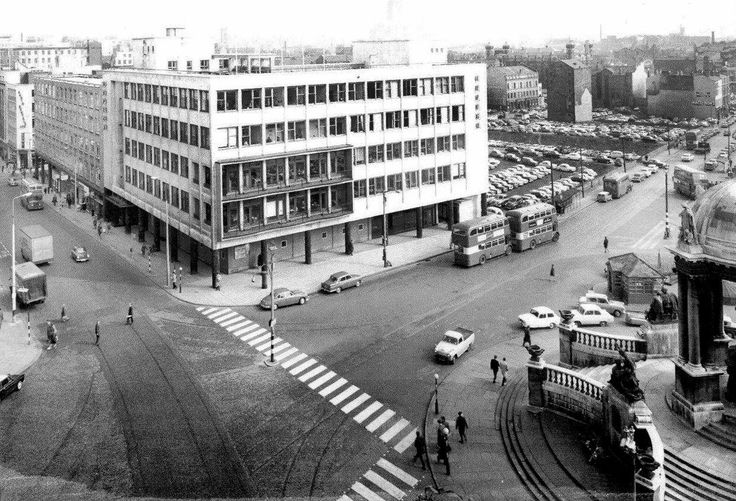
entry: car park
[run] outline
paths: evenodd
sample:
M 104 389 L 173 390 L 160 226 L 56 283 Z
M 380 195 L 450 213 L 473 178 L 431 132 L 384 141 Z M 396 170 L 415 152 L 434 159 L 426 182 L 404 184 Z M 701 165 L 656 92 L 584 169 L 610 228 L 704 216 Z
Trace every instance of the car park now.
M 274 299 L 275 297 L 273 308 L 276 309 L 282 307 L 299 304 L 300 305 L 304 305 L 309 299 L 309 295 L 301 290 L 292 290 L 285 288 L 276 288 L 273 292 Z M 262 309 L 271 309 L 271 293 L 262 299 L 259 304 Z
M 362 276 L 358 274 L 350 273 L 343 271 L 332 274 L 326 281 L 321 284 L 321 290 L 324 292 L 330 293 L 334 292 L 339 294 L 342 290 L 352 287 L 359 287 L 362 283 Z
M 545 328 L 553 329 L 560 324 L 560 317 L 550 308 L 543 306 L 533 307 L 528 313 L 520 314 L 518 318 L 523 328 L 529 327 L 530 329 Z
M 579 304 L 587 303 L 590 304 L 595 304 L 615 317 L 619 317 L 626 313 L 626 308 L 623 302 L 620 301 L 610 300 L 606 294 L 598 293 L 590 290 L 584 295 L 578 299 Z

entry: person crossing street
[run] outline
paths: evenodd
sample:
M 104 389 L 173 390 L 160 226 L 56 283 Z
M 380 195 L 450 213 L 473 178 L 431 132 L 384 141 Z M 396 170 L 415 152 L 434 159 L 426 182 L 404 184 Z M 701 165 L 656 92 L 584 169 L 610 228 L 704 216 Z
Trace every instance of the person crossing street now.
M 416 431 L 416 437 L 414 441 L 414 446 L 416 451 L 412 461 L 413 465 L 419 458 L 422 466 L 422 470 L 426 470 L 426 466 L 424 461 L 424 457 L 426 450 L 426 442 L 425 438 L 421 435 L 420 431 Z
M 95 345 L 99 345 L 100 331 L 100 322 L 98 321 L 96 321 L 95 328 L 94 327 L 95 337 Z
M 608 240 L 607 236 L 604 236 L 603 245 L 604 249 L 604 253 L 608 253 L 609 240 Z
M 131 326 L 133 323 L 133 308 L 132 303 L 129 303 L 128 312 L 126 318 L 126 325 L 130 324 Z

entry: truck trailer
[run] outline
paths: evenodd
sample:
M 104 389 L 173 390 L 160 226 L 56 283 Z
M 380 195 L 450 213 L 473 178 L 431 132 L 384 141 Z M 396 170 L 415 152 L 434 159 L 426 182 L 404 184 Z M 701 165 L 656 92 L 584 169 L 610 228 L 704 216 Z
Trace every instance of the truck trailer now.
M 32 262 L 17 264 L 15 273 L 17 290 L 17 298 L 20 304 L 27 306 L 34 303 L 44 303 L 47 293 L 47 283 L 46 274 L 41 270 Z
M 30 225 L 20 229 L 21 245 L 21 254 L 25 260 L 36 264 L 51 263 L 54 257 L 53 246 L 53 236 L 45 229 L 39 225 Z

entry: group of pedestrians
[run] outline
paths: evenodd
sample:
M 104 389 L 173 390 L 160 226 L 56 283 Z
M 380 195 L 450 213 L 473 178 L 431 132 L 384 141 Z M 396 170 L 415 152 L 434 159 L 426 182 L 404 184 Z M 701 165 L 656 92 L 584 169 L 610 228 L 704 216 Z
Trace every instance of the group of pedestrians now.
M 493 383 L 496 383 L 499 370 L 500 370 L 502 375 L 502 379 L 501 386 L 505 385 L 507 381 L 507 374 L 509 369 L 508 364 L 505 357 L 499 362 L 497 354 L 494 356 L 490 363 L 490 368 L 493 374 Z
M 446 468 L 446 475 L 451 475 L 450 461 L 449 456 L 452 448 L 449 442 L 451 433 L 449 424 L 444 415 L 438 419 L 437 436 L 437 464 L 444 463 Z M 424 457 L 427 452 L 426 440 L 418 430 L 414 441 L 415 453 L 412 463 L 415 464 L 418 458 L 424 471 L 426 468 Z M 458 431 L 460 443 L 467 443 L 467 437 L 468 423 L 461 410 L 455 421 L 455 429 Z

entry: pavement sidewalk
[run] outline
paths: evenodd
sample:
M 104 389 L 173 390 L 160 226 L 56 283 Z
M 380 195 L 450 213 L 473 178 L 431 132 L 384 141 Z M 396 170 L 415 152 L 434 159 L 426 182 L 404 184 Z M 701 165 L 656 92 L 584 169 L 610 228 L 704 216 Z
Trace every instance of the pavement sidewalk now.
M 38 338 L 36 330 L 32 327 L 29 335 L 28 325 L 22 312 L 17 312 L 15 323 L 11 322 L 10 310 L 5 310 L 4 318 L 0 323 L 0 374 L 16 374 L 25 372 L 39 357 L 43 348 L 42 344 Z

